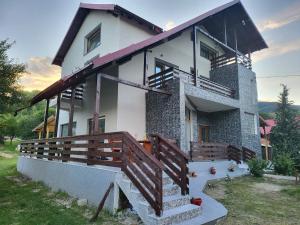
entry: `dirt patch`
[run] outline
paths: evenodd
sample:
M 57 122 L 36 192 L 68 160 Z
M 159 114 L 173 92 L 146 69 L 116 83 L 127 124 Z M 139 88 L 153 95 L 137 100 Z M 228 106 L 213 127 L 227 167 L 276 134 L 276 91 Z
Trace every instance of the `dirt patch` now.
M 257 191 L 261 193 L 278 192 L 279 192 L 284 189 L 284 186 L 279 185 L 275 184 L 265 183 L 255 183 L 252 187 Z
M 69 198 L 67 199 L 55 199 L 56 204 L 64 206 L 66 208 L 71 208 L 72 204 L 74 200 L 74 198 Z
M 23 176 L 6 176 L 5 178 L 9 180 L 14 182 L 15 183 L 19 186 L 26 186 L 28 181 L 31 180 L 27 177 Z
M 0 157 L 6 158 L 10 159 L 14 157 L 14 155 L 1 152 L 0 153 Z

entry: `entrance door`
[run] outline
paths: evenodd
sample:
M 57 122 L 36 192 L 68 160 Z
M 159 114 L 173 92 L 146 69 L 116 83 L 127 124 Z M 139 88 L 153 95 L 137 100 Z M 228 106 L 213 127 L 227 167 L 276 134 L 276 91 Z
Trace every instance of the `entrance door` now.
M 205 125 L 200 125 L 199 128 L 199 143 L 204 143 L 209 142 L 209 126 Z

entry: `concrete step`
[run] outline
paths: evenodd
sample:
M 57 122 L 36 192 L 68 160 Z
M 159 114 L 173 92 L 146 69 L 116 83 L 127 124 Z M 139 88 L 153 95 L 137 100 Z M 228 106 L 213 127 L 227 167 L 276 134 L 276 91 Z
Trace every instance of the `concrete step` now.
M 163 185 L 170 184 L 174 183 L 173 182 L 173 181 L 167 174 L 163 173 Z M 123 173 L 122 176 L 123 179 L 129 180 L 129 179 L 125 173 Z M 146 177 L 146 179 L 150 181 L 151 183 L 151 179 Z
M 185 205 L 190 204 L 190 200 L 188 195 L 184 196 L 180 195 L 170 195 L 172 196 L 167 196 L 163 197 L 163 210 L 167 210 L 181 206 Z M 153 209 L 148 202 L 144 201 L 140 201 L 140 204 L 148 207 L 148 210 L 149 214 L 154 214 L 154 210 Z
M 168 210 L 164 210 L 163 214 L 160 218 L 154 214 L 149 215 L 149 220 L 150 224 L 157 225 L 169 225 L 179 223 L 196 217 L 200 215 L 201 215 L 202 211 L 201 207 L 194 205 L 190 204 L 186 204 L 188 205 L 185 205 L 174 208 Z

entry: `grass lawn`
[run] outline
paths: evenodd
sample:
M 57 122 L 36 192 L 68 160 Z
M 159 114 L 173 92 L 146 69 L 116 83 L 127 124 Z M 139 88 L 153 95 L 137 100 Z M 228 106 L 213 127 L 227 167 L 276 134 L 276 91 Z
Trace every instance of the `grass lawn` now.
M 229 212 L 226 219 L 218 223 L 220 225 L 259 225 L 270 224 L 275 225 L 296 224 L 300 225 L 300 186 L 295 186 L 293 182 L 290 181 L 276 180 L 264 178 L 256 178 L 248 176 L 235 179 L 231 181 L 223 181 L 211 182 L 211 187 L 206 189 L 205 192 L 222 203 L 227 208 Z
M 104 211 L 100 213 L 98 220 L 94 223 L 89 223 L 88 221 L 94 214 L 96 208 L 84 207 L 78 207 L 76 204 L 76 200 L 69 197 L 64 193 L 58 192 L 52 192 L 40 183 L 30 181 L 19 175 L 16 170 L 16 154 L 13 146 L 7 143 L 5 145 L 0 147 L 0 153 L 14 153 L 13 158 L 5 158 L 0 156 L 0 224 L 3 225 L 9 224 L 32 225 L 46 224 L 57 225 L 95 224 L 116 225 L 122 224 L 117 221 L 117 218 Z M 16 145 L 17 143 L 12 144 Z

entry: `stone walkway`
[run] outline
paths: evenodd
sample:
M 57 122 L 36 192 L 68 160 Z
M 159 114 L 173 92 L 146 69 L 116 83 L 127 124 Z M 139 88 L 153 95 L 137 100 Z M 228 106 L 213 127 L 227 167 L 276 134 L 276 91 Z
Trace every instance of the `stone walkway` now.
M 286 180 L 295 181 L 296 178 L 293 176 L 286 176 L 278 175 L 268 174 L 264 174 L 264 177 L 266 177 L 279 180 Z
M 0 157 L 9 158 L 9 159 L 15 157 L 11 154 L 7 154 L 7 153 L 0 152 Z
M 247 165 L 243 164 L 236 167 L 234 172 L 229 172 L 228 169 L 229 165 L 233 163 L 232 161 L 225 160 L 213 161 L 193 162 L 189 163 L 189 172 L 196 172 L 197 177 L 190 177 L 190 197 L 199 197 L 203 200 L 202 207 L 203 210 L 201 218 L 197 218 L 192 224 L 204 224 L 209 222 L 213 223 L 222 218 L 226 216 L 228 212 L 226 208 L 220 203 L 211 197 L 207 195 L 203 192 L 208 182 L 214 180 L 223 179 L 229 176 L 232 178 L 242 176 L 249 174 Z M 216 174 L 211 176 L 209 170 L 213 165 L 216 169 Z

